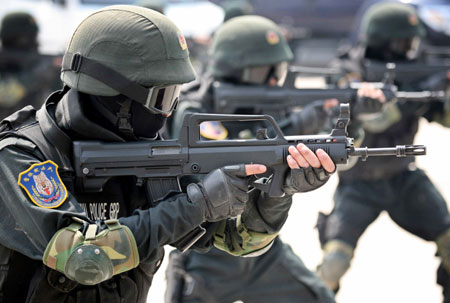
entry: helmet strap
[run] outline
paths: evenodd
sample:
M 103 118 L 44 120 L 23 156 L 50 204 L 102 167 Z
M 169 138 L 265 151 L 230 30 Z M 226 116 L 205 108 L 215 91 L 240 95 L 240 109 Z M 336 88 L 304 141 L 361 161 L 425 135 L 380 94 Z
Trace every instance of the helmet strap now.
M 131 81 L 121 74 L 97 61 L 87 58 L 78 53 L 73 54 L 73 53 L 68 52 L 63 56 L 62 71 L 70 71 L 87 75 L 105 84 L 106 85 L 131 99 L 139 102 L 145 104 L 151 92 L 151 90 L 135 82 Z

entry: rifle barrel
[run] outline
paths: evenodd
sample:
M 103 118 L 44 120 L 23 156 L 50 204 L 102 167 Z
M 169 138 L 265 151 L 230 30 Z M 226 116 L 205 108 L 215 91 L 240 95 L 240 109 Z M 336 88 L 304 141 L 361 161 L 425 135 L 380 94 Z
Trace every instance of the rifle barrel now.
M 370 148 L 366 147 L 358 148 L 353 148 L 349 153 L 350 156 L 355 156 L 363 158 L 363 160 L 370 156 L 392 156 L 401 157 L 422 155 L 426 155 L 426 147 L 423 145 L 397 145 L 396 147 L 382 148 Z
M 433 91 L 411 92 L 404 92 L 400 91 L 395 94 L 397 99 L 400 100 L 412 101 L 427 102 L 431 100 L 439 100 L 444 101 L 447 97 L 444 91 Z

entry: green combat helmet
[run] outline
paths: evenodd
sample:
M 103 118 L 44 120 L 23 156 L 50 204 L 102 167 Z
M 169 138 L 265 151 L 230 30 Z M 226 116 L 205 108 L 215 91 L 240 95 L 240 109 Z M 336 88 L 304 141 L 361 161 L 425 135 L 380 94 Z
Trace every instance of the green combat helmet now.
M 37 47 L 37 37 L 39 28 L 33 16 L 25 12 L 15 12 L 7 14 L 3 18 L 1 24 L 0 33 L 0 37 L 2 44 L 3 48 L 11 48 L 28 49 Z
M 367 46 L 379 46 L 385 44 L 390 41 L 396 39 L 411 39 L 415 37 L 422 37 L 425 35 L 425 31 L 414 8 L 407 4 L 392 2 L 383 2 L 372 5 L 363 16 L 360 32 L 360 38 Z
M 211 73 L 214 78 L 226 78 L 240 82 L 260 84 L 264 84 L 271 75 L 281 80 L 286 75 L 287 67 L 287 61 L 293 60 L 293 55 L 279 27 L 273 22 L 263 16 L 244 16 L 236 17 L 226 22 L 219 28 L 214 37 L 211 49 L 211 55 L 213 59 L 211 67 Z
M 189 59 L 189 54 L 185 40 L 179 29 L 165 16 L 152 10 L 142 7 L 125 5 L 109 6 L 90 15 L 79 25 L 72 37 L 63 59 L 61 79 L 66 85 L 83 93 L 100 96 L 115 96 L 121 94 L 133 100 L 143 104 L 153 113 L 160 114 L 170 114 L 176 105 L 181 84 L 194 80 L 196 75 Z
M 240 16 L 249 15 L 253 12 L 253 8 L 251 4 L 251 3 L 246 0 L 228 0 L 226 1 L 225 1 L 221 4 L 225 13 L 224 18 L 224 22 L 228 21 L 230 19 Z
M 166 1 L 162 0 L 140 0 L 136 2 L 136 5 L 139 6 L 154 10 L 162 14 L 164 14 L 164 10 L 166 5 Z

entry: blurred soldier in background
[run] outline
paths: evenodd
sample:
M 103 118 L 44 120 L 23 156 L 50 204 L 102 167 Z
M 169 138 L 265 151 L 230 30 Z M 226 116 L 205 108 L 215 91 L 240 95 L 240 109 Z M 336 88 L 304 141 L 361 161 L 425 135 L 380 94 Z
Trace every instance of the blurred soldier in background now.
M 252 4 L 247 0 L 228 0 L 220 3 L 224 11 L 224 21 L 222 22 L 225 22 L 232 18 L 252 14 L 253 10 Z
M 349 170 L 339 172 L 339 183 L 334 197 L 335 207 L 328 216 L 323 215 L 319 216 L 318 226 L 320 238 L 324 255 L 322 263 L 318 268 L 318 273 L 333 291 L 338 291 L 340 280 L 349 267 L 359 238 L 369 225 L 377 218 L 381 211 L 386 211 L 395 222 L 406 230 L 427 241 L 435 241 L 442 261 L 438 271 L 438 283 L 444 287 L 445 302 L 450 302 L 450 219 L 446 202 L 425 173 L 415 165 L 413 156 L 399 159 L 387 158 L 370 158 L 363 164 L 359 162 Z M 418 47 L 424 35 L 424 31 L 415 11 L 411 6 L 399 3 L 383 2 L 370 7 L 364 15 L 361 31 L 361 44 L 352 49 L 341 57 L 338 62 L 343 69 L 349 73 L 347 80 L 356 79 L 363 80 L 367 76 L 361 73 L 361 67 L 364 60 L 368 59 L 380 62 L 413 62 L 418 59 Z M 423 117 L 430 121 L 438 122 L 445 126 L 450 126 L 450 103 L 436 101 L 427 103 L 419 102 L 385 102 L 385 95 L 380 95 L 371 99 L 361 99 L 359 106 L 372 107 L 378 99 L 380 111 L 374 115 L 357 117 L 354 121 L 360 124 L 365 133 L 363 145 L 378 147 L 400 144 L 412 144 L 418 129 L 419 118 Z M 417 84 L 404 82 L 396 82 L 400 90 L 419 90 L 424 89 Z M 372 255 L 376 260 L 376 252 Z
M 29 13 L 19 12 L 13 12 L 4 16 L 1 23 L 0 34 L 1 43 L 0 58 L 0 120 L 26 105 L 32 105 L 39 107 L 43 102 L 48 94 L 62 86 L 59 77 L 61 57 L 57 56 L 46 56 L 38 54 L 38 26 L 35 19 Z
M 166 1 L 164 0 L 140 0 L 136 2 L 136 5 L 144 7 L 150 9 L 154 10 L 162 14 L 164 14 L 164 10 L 166 5 Z
M 271 248 L 264 255 L 242 258 L 236 257 L 214 248 L 206 254 L 192 252 L 181 254 L 176 251 L 172 251 L 166 275 L 168 284 L 165 299 L 167 303 L 192 302 L 223 303 L 241 300 L 246 303 L 283 302 L 334 302 L 333 295 L 313 272 L 308 270 L 300 259 L 289 246 L 276 237 Z M 184 115 L 189 112 L 211 112 L 214 95 L 212 85 L 216 81 L 246 85 L 264 85 L 269 86 L 282 85 L 287 71 L 287 63 L 294 57 L 278 26 L 267 18 L 256 16 L 240 16 L 227 21 L 215 34 L 211 50 L 212 62 L 208 75 L 191 87 L 182 100 L 172 122 L 172 130 L 176 137 Z M 311 134 L 320 132 L 327 116 L 324 101 L 319 106 L 315 105 L 298 113 L 296 121 L 286 132 L 293 134 Z M 209 139 L 224 139 L 228 136 L 234 138 L 248 133 L 240 124 L 233 129 L 233 125 L 209 122 L 202 122 L 209 123 L 209 127 L 201 128 L 202 137 Z M 320 163 L 309 163 L 304 171 L 308 171 L 311 177 L 303 191 L 308 191 L 319 187 L 333 170 L 320 168 Z M 260 208 L 262 204 L 255 204 L 254 212 L 266 214 L 262 223 L 269 230 L 276 233 L 287 218 L 287 213 L 266 212 Z M 246 105 L 246 114 L 252 114 L 251 105 Z M 245 222 L 256 220 L 250 216 L 243 216 Z M 238 226 L 239 231 L 244 238 L 246 231 Z M 241 251 L 235 250 L 235 256 L 243 255 Z M 336 105 L 337 101 L 332 99 L 331 104 Z M 278 208 L 284 208 L 284 204 L 278 204 Z
M 209 64 L 210 56 L 208 51 L 210 47 L 212 34 L 210 36 L 190 37 L 186 38 L 190 51 L 190 57 L 192 61 L 194 66 L 200 77 L 205 74 Z M 253 9 L 250 2 L 246 0 L 227 0 L 218 4 L 222 7 L 224 14 L 224 18 L 223 22 L 235 17 L 252 14 Z

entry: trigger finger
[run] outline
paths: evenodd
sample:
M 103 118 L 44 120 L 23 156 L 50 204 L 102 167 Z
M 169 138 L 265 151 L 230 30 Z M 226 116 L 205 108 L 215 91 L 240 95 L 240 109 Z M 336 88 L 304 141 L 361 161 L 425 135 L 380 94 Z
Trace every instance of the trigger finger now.
M 241 177 L 245 177 L 247 176 L 246 171 L 246 167 L 244 164 L 241 164 L 237 165 L 230 165 L 223 167 L 224 172 L 229 175 L 234 176 Z

